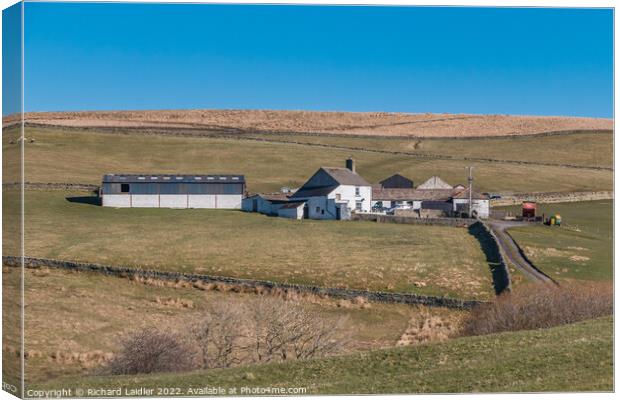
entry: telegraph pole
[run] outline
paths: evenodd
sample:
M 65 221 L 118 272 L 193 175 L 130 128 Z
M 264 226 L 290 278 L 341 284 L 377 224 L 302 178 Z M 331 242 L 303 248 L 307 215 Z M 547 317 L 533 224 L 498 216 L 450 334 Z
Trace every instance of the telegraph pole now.
M 468 212 L 469 219 L 470 218 L 472 218 L 472 195 L 473 179 L 472 170 L 473 172 L 473 167 L 469 166 L 470 167 L 466 167 L 469 171 L 468 181 L 469 191 Z

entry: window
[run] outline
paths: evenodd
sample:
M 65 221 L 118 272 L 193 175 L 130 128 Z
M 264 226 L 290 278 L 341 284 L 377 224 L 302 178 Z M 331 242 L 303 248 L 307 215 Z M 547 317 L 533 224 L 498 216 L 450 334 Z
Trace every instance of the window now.
M 360 201 L 356 201 L 356 210 L 358 211 L 362 211 L 362 204 L 364 204 Z
M 355 187 L 355 194 L 356 196 L 360 196 L 360 187 Z
M 341 195 L 342 194 L 338 193 L 336 195 L 336 200 L 339 201 L 341 200 Z
M 319 213 L 321 209 L 319 209 L 321 208 L 317 206 L 316 209 L 316 213 Z
M 126 183 L 123 183 L 119 186 L 121 186 L 121 193 L 129 193 L 130 191 L 130 185 Z

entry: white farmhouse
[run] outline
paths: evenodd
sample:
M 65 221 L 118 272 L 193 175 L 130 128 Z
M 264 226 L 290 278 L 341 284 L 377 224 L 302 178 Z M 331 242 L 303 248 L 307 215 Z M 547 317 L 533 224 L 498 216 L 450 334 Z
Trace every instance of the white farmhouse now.
M 371 208 L 372 189 L 370 184 L 356 173 L 353 159 L 347 159 L 345 168 L 322 167 L 302 186 L 296 192 L 290 196 L 290 200 L 297 202 L 302 201 L 304 205 L 303 214 L 304 218 L 317 219 L 349 219 L 352 211 L 359 212 L 370 212 Z

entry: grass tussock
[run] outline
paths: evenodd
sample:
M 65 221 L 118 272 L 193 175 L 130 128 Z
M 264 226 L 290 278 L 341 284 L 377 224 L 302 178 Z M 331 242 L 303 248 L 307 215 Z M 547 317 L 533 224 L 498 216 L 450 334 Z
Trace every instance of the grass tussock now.
M 524 285 L 513 291 L 500 296 L 494 301 L 474 309 L 464 321 L 461 330 L 463 336 L 492 334 L 498 332 L 528 330 L 547 328 L 581 321 L 613 314 L 613 288 L 611 282 L 567 282 L 558 287 L 540 284 L 534 285 Z

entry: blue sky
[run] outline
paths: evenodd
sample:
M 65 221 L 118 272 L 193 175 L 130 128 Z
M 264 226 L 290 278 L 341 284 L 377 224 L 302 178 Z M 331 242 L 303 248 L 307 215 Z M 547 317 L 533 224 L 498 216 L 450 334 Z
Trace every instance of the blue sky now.
M 526 9 L 389 7 L 284 6 L 239 6 L 229 5 L 38 3 L 25 4 L 25 107 L 27 111 L 66 110 L 228 108 L 245 109 L 293 109 L 363 111 L 439 112 L 584 116 L 611 117 L 613 112 L 613 12 L 608 9 Z

